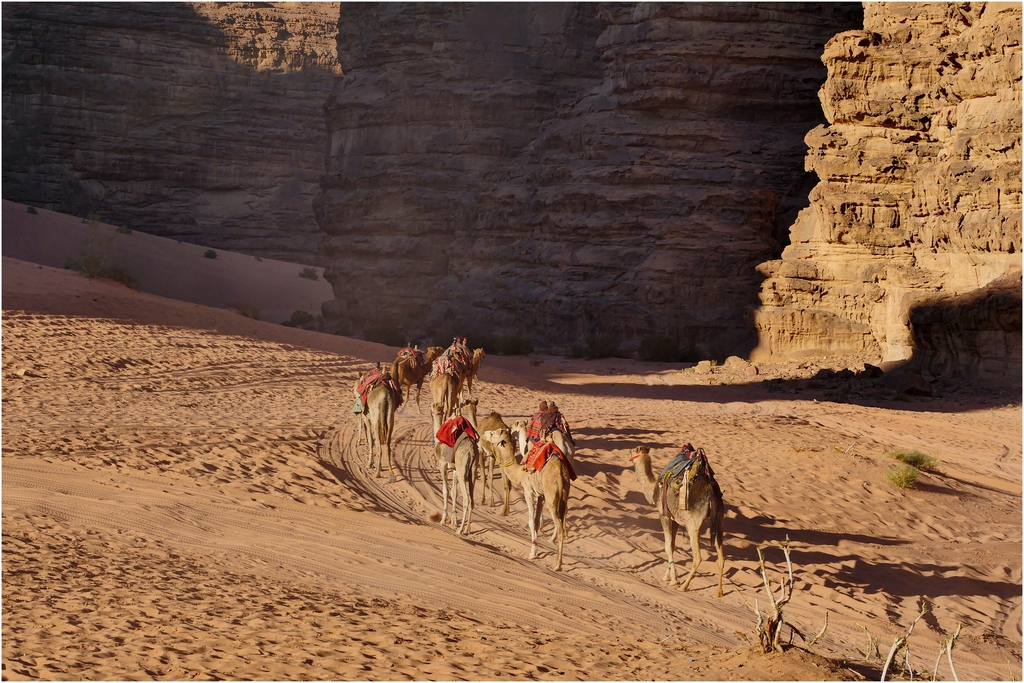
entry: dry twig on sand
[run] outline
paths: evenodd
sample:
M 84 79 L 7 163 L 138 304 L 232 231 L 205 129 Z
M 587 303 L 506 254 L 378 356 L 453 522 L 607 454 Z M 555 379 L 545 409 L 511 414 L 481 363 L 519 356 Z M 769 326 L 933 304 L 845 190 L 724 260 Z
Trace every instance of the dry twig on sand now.
M 932 681 L 936 680 L 938 668 L 944 651 L 946 653 L 954 681 L 960 681 L 954 669 L 951 653 L 954 645 L 960 634 L 963 623 L 958 622 L 957 628 L 955 632 L 950 638 L 940 641 L 940 647 L 934 670 L 933 669 Z
M 784 623 L 783 608 L 792 598 L 793 570 L 789 552 L 789 540 L 787 535 L 786 540 L 779 543 L 784 552 L 788 571 L 781 581 L 781 597 L 777 599 L 775 595 L 765 567 L 763 555 L 760 548 L 757 549 L 759 560 L 759 567 L 764 586 L 771 602 L 772 612 L 765 617 L 761 612 L 755 598 L 755 613 L 758 619 L 755 630 L 764 653 L 769 653 L 781 650 L 780 640 L 782 627 Z
M 906 657 L 905 670 L 909 672 L 912 678 L 913 672 L 909 662 L 909 649 L 908 640 L 913 630 L 917 623 L 928 611 L 927 603 L 922 602 L 921 607 L 921 612 L 911 625 L 905 635 L 896 638 L 888 655 L 882 670 L 881 681 L 885 681 L 888 670 L 901 648 L 906 648 Z

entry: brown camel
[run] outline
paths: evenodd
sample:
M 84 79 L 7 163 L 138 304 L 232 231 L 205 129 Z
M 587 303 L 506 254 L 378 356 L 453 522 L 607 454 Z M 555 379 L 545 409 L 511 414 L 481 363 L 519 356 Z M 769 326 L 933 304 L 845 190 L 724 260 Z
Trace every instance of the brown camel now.
M 429 372 L 433 361 L 444 351 L 444 347 L 434 346 L 427 349 L 423 363 L 418 363 L 412 354 L 401 355 L 401 353 L 392 364 L 391 373 L 398 383 L 406 392 L 404 402 L 409 400 L 412 386 L 416 384 L 417 390 L 416 404 L 418 412 L 420 412 L 420 397 L 423 381 Z
M 653 473 L 649 448 L 640 446 L 633 449 L 630 460 L 634 462 L 636 477 L 647 500 L 657 508 L 664 533 L 668 569 L 662 580 L 678 585 L 674 560 L 675 542 L 676 533 L 680 525 L 685 527 L 689 535 L 693 558 L 692 568 L 682 587 L 685 592 L 702 561 L 700 545 L 700 530 L 705 520 L 709 520 L 709 536 L 717 551 L 718 581 L 717 598 L 723 595 L 724 556 L 722 547 L 723 535 L 724 501 L 713 478 L 700 469 L 682 490 L 668 485 L 665 506 L 661 503 L 662 487 Z M 665 508 L 669 511 L 668 516 L 663 512 Z M 681 490 L 686 492 L 686 496 L 681 495 Z
M 483 348 L 478 348 L 473 351 L 471 364 L 464 375 L 461 379 L 460 388 L 460 396 L 463 389 L 465 390 L 467 397 L 472 397 L 472 384 L 479 371 L 482 361 L 485 356 L 485 352 Z
M 433 405 L 440 406 L 442 423 L 455 415 L 458 408 L 458 378 L 450 374 L 446 373 L 437 375 L 431 378 L 429 386 Z
M 537 555 L 537 537 L 541 521 L 542 507 L 546 508 L 554 524 L 554 530 L 551 539 L 553 543 L 557 543 L 557 555 L 553 569 L 561 572 L 564 541 L 566 537 L 565 521 L 570 490 L 570 480 L 567 468 L 559 457 L 550 457 L 540 472 L 528 470 L 516 460 L 515 449 L 510 432 L 504 429 L 486 431 L 482 434 L 493 446 L 498 464 L 511 483 L 522 488 L 527 507 L 528 524 L 531 535 L 531 550 L 528 559 L 535 559 Z
M 493 446 L 483 435 L 486 430 L 503 430 L 509 433 L 509 428 L 502 419 L 501 415 L 493 411 L 478 424 L 476 410 L 478 404 L 477 399 L 469 398 L 462 404 L 469 420 L 480 435 L 479 446 L 481 461 L 477 464 L 478 472 L 482 474 L 484 481 L 481 500 L 481 505 L 487 505 L 487 496 L 490 492 L 490 506 L 495 505 L 493 480 L 496 458 Z M 511 487 L 506 477 L 502 477 L 505 485 L 505 505 L 503 515 L 508 515 L 508 500 Z
M 456 532 L 461 535 L 468 535 L 472 516 L 476 466 L 479 456 L 477 444 L 469 435 L 456 441 L 454 451 L 436 439 L 436 435 L 444 421 L 441 416 L 442 404 L 433 404 L 431 408 L 434 439 L 434 450 L 442 480 L 443 505 L 442 509 L 441 524 L 448 518 L 454 527 L 456 520 L 457 495 L 461 492 L 463 504 L 463 519 Z M 451 513 L 448 517 L 448 477 L 449 471 L 453 476 L 451 497 L 452 503 Z M 446 450 L 451 457 L 451 461 L 446 456 Z
M 372 469 L 375 451 L 377 455 L 376 478 L 381 477 L 381 467 L 383 456 L 387 456 L 389 471 L 389 481 L 395 481 L 395 475 L 391 453 L 391 442 L 394 429 L 394 415 L 401 403 L 401 397 L 400 393 L 396 396 L 386 384 L 382 383 L 372 387 L 367 396 L 367 405 L 366 412 L 361 416 L 369 436 L 370 455 L 367 467 Z

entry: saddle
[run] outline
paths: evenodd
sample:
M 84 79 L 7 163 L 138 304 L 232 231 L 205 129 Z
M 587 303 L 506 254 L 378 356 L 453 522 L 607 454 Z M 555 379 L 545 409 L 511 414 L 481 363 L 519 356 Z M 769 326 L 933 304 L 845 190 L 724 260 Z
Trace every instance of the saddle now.
M 421 349 L 409 347 L 405 347 L 398 352 L 397 359 L 412 358 L 417 365 L 422 366 L 426 363 L 425 352 Z
M 455 461 L 455 452 L 462 441 L 466 439 L 473 439 L 467 432 L 461 432 L 458 436 L 453 445 L 449 445 L 443 442 L 438 442 L 435 447 L 438 457 L 443 459 L 450 465 L 454 465 Z
M 683 447 L 682 451 L 673 458 L 663 471 L 659 478 L 661 490 L 661 505 L 663 514 L 670 516 L 667 501 L 667 495 L 669 486 L 675 489 L 684 500 L 688 499 L 689 484 L 699 473 L 708 477 L 717 496 L 721 497 L 721 491 L 715 479 L 714 474 L 703 448 L 695 449 L 688 443 Z
M 461 434 L 467 434 L 475 441 L 480 438 L 471 423 L 462 416 L 458 415 L 448 420 L 442 424 L 435 435 L 438 441 L 452 447 L 454 447 L 458 439 Z
M 438 457 L 442 457 L 450 464 L 454 464 L 454 454 L 460 442 L 467 438 L 475 441 L 479 438 L 471 423 L 462 416 L 456 416 L 443 423 L 435 435 L 439 443 L 435 446 Z
M 564 454 L 554 443 L 547 441 L 542 441 L 535 444 L 528 453 L 524 461 L 524 469 L 531 469 L 535 471 L 541 471 L 550 457 L 559 457 L 567 469 L 571 480 L 575 480 L 577 476 L 571 464 Z
M 370 391 L 379 384 L 383 384 L 388 388 L 397 407 L 401 405 L 403 396 L 397 382 L 387 369 L 379 369 L 375 367 L 368 371 L 357 386 L 358 397 L 353 407 L 353 413 L 365 413 L 367 408 L 367 398 Z
M 532 443 L 538 443 L 553 431 L 558 431 L 562 432 L 575 448 L 575 441 L 572 436 L 568 425 L 561 413 L 557 412 L 553 416 L 543 413 L 538 413 L 532 416 L 530 423 L 527 428 L 527 438 Z

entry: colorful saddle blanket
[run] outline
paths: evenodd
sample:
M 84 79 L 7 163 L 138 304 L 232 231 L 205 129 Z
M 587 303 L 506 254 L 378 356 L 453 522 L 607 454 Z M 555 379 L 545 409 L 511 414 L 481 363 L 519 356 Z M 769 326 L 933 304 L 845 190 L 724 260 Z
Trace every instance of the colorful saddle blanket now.
M 530 423 L 527 428 L 527 437 L 529 444 L 538 443 L 554 430 L 561 431 L 575 447 L 575 443 L 568 425 L 561 413 L 557 412 L 552 415 L 551 413 L 539 412 L 532 416 Z
M 359 396 L 353 408 L 353 412 L 360 413 L 366 411 L 367 405 L 367 398 L 370 391 L 376 386 L 383 383 L 391 392 L 397 408 L 402 402 L 402 392 L 395 380 L 387 369 L 373 368 L 367 372 L 357 386 L 356 390 Z
M 524 461 L 524 468 L 531 469 L 537 471 L 542 470 L 550 457 L 556 456 L 560 458 L 567 469 L 571 480 L 575 480 L 577 477 L 572 465 L 559 448 L 553 442 L 543 441 L 534 445 L 528 453 Z
M 453 345 L 447 349 L 439 357 L 434 360 L 431 372 L 431 379 L 444 374 L 448 374 L 456 377 L 460 377 L 464 376 L 471 366 L 472 358 L 467 349 Z
M 453 448 L 458 440 L 460 435 L 464 433 L 471 437 L 475 441 L 479 439 L 478 435 L 470 422 L 460 415 L 452 418 L 443 423 L 437 432 L 436 437 L 439 442 Z
M 405 347 L 399 351 L 397 358 L 400 359 L 411 357 L 418 365 L 422 365 L 426 363 L 425 352 L 421 349 L 409 347 Z

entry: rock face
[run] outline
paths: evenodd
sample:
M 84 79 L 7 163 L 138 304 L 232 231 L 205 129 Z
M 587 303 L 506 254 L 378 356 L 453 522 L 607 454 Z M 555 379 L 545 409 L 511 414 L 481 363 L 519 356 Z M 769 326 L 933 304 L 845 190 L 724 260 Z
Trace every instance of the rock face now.
M 863 30 L 842 32 L 827 44 L 823 59 L 830 73 L 820 95 L 829 123 L 809 132 L 807 166 L 821 178 L 791 230 L 791 242 L 780 258 L 759 266 L 766 277 L 760 296 L 762 307 L 750 311 L 761 337 L 755 358 L 878 350 L 887 361 L 913 360 L 944 374 L 985 381 L 1020 380 L 1021 344 L 1021 5 L 972 3 L 940 4 L 867 3 Z
M 809 176 L 800 167 L 805 132 L 823 119 L 815 94 L 825 77 L 820 49 L 836 32 L 859 25 L 862 10 L 856 5 L 697 4 L 582 5 L 577 4 L 347 4 L 339 24 L 339 55 L 345 74 L 326 106 L 329 141 L 325 175 L 315 205 L 336 298 L 323 313 L 346 333 L 383 323 L 400 327 L 407 338 L 446 336 L 451 330 L 522 334 L 546 345 L 565 345 L 589 334 L 611 334 L 628 343 L 651 333 L 668 334 L 720 358 L 751 348 L 742 308 L 755 300 L 760 279 L 754 266 L 779 254 L 787 227 L 806 198 Z
M 322 107 L 339 72 L 335 40 L 339 3 L 202 3 L 3 3 L 3 198 L 83 216 L 96 212 L 104 220 L 154 234 L 271 257 L 311 262 L 321 239 L 310 207 L 323 166 L 324 129 Z

